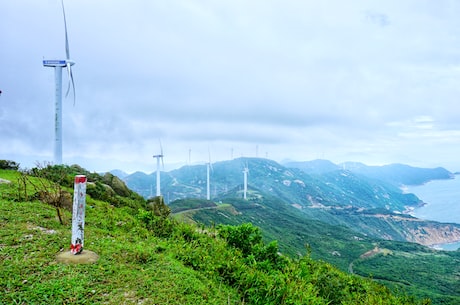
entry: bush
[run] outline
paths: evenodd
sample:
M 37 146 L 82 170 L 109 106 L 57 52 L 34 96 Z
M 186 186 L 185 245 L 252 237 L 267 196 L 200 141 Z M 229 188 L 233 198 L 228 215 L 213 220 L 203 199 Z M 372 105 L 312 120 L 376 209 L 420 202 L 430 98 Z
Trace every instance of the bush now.
M 19 163 L 13 162 L 15 161 L 7 160 L 0 160 L 0 169 L 13 170 L 18 170 L 19 168 Z
M 155 215 L 161 217 L 167 217 L 171 214 L 171 209 L 166 205 L 162 196 L 158 196 L 148 200 L 147 202 L 151 207 Z
M 288 263 L 288 259 L 279 254 L 278 241 L 273 241 L 266 245 L 263 243 L 261 230 L 249 223 L 238 226 L 223 225 L 218 228 L 220 234 L 227 242 L 231 246 L 237 249 L 241 250 L 243 256 L 248 264 L 265 271 L 269 272 L 273 270 L 282 270 Z
M 138 212 L 137 217 L 144 225 L 148 230 L 152 232 L 155 236 L 165 238 L 172 236 L 174 230 L 175 222 L 171 219 L 167 217 L 156 216 L 153 211 L 148 211 L 143 209 L 139 209 Z
M 253 248 L 262 242 L 262 234 L 259 228 L 254 226 L 250 223 L 246 223 L 239 226 L 223 225 L 218 227 L 219 233 L 223 238 L 227 240 L 228 244 L 233 247 L 241 250 L 244 258 L 253 253 Z

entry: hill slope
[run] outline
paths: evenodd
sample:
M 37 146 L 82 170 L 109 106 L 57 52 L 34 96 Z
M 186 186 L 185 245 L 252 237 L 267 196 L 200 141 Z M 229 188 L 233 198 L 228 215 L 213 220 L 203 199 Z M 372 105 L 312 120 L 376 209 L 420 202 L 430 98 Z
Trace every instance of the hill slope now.
M 36 199 L 38 181 L 49 183 L 44 177 L 23 176 L 16 172 L 0 170 L 0 178 L 11 182 L 0 184 L 0 267 L 2 271 L 0 279 L 0 301 L 7 304 L 60 304 L 67 303 L 90 304 L 408 304 L 426 304 L 404 296 L 395 296 L 382 286 L 357 276 L 343 273 L 328 264 L 312 260 L 308 255 L 294 260 L 278 255 L 276 243 L 265 244 L 260 241 L 260 232 L 257 228 L 247 224 L 237 227 L 224 226 L 217 229 L 181 224 L 170 220 L 166 214 L 156 214 L 156 209 L 150 210 L 145 202 L 131 194 L 119 195 L 111 191 L 113 180 L 92 176 L 90 182 L 95 184 L 93 195 L 107 198 L 119 206 L 87 196 L 87 207 L 85 233 L 85 248 L 99 253 L 100 259 L 93 265 L 65 265 L 56 263 L 54 256 L 68 247 L 70 236 L 70 212 L 64 209 L 60 211 L 62 225 L 56 215 L 56 207 Z M 61 190 L 67 192 L 66 185 L 62 183 Z M 161 200 L 152 203 L 161 205 Z
M 309 166 L 316 169 L 310 174 L 298 168 L 288 168 L 268 159 L 256 158 L 241 158 L 230 161 L 214 163 L 211 178 L 211 192 L 213 201 L 218 201 L 224 198 L 243 198 L 242 169 L 247 165 L 249 169 L 249 188 L 258 191 L 261 195 L 249 194 L 251 200 L 258 200 L 257 196 L 265 198 L 274 198 L 279 202 L 299 209 L 305 219 L 322 221 L 327 224 L 344 226 L 358 233 L 373 237 L 403 241 L 414 241 L 426 245 L 450 242 L 460 239 L 460 226 L 452 225 L 440 225 L 433 222 L 423 222 L 403 214 L 408 210 L 423 203 L 413 194 L 405 194 L 394 184 L 345 170 L 327 161 L 297 164 Z M 177 199 L 192 198 L 206 198 L 206 165 L 197 165 L 184 167 L 161 175 L 161 189 L 166 201 L 170 203 Z M 147 198 L 152 192 L 152 183 L 156 184 L 156 175 L 149 175 L 142 173 L 136 173 L 125 178 L 127 185 Z M 426 177 L 438 177 L 438 171 L 422 170 Z M 441 230 L 449 234 L 440 234 Z
M 264 197 L 257 190 L 251 190 L 251 194 L 257 196 L 258 200 L 248 201 L 232 198 L 220 198 L 221 203 L 215 203 L 203 200 L 182 200 L 174 202 L 170 205 L 175 217 L 183 221 L 202 223 L 206 225 L 221 224 L 239 225 L 247 222 L 251 222 L 261 228 L 266 241 L 278 240 L 281 251 L 295 257 L 303 253 L 305 245 L 310 249 L 313 258 L 330 262 L 344 271 L 372 277 L 391 287 L 422 297 L 429 297 L 434 300 L 433 304 L 458 304 L 460 300 L 460 291 L 458 291 L 458 276 L 460 272 L 460 251 L 449 252 L 439 251 L 416 244 L 382 240 L 361 234 L 341 225 L 331 225 L 322 221 L 305 218 L 301 212 L 272 198 Z M 370 215 L 366 221 L 361 214 L 355 219 L 357 226 L 364 224 L 377 230 L 385 225 L 387 231 L 395 230 L 394 226 L 408 230 L 429 230 L 429 224 L 422 228 L 414 218 L 406 220 L 406 224 L 400 225 L 404 220 L 402 215 L 384 216 L 380 219 Z M 328 218 L 332 214 L 316 215 L 315 219 Z M 441 226 L 444 224 L 432 223 L 433 226 Z M 437 227 L 440 232 L 444 229 Z

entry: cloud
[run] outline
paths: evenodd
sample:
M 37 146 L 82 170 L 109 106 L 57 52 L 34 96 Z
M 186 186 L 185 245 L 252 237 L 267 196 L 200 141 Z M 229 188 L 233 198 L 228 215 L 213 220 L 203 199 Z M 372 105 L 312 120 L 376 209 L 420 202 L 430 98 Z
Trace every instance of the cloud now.
M 386 15 L 382 13 L 367 11 L 365 14 L 367 20 L 372 23 L 377 25 L 383 27 L 390 25 L 389 17 Z
M 64 160 L 86 162 L 94 167 L 148 166 L 161 138 L 168 155 L 164 162 L 183 162 L 191 148 L 198 159 L 206 159 L 208 146 L 213 149 L 214 160 L 229 158 L 231 148 L 235 155 L 255 155 L 255 146 L 276 160 L 287 158 L 305 160 L 323 156 L 338 162 L 357 157 L 352 161 L 433 163 L 460 164 L 445 151 L 459 152 L 453 144 L 458 138 L 460 108 L 456 107 L 459 90 L 460 66 L 456 40 L 460 23 L 454 13 L 460 5 L 454 2 L 410 1 L 334 1 L 330 2 L 274 1 L 178 1 L 156 2 L 137 0 L 128 3 L 84 0 L 79 2 L 65 1 L 71 54 L 76 63 L 73 68 L 77 89 L 76 106 L 68 99 L 63 101 Z M 0 155 L 5 156 L 19 155 L 52 158 L 54 125 L 54 70 L 42 66 L 42 58 L 60 58 L 65 55 L 62 17 L 59 1 L 49 0 L 42 3 L 25 0 L 17 3 L 5 2 L 0 23 L 2 46 L 0 50 L 0 141 Z

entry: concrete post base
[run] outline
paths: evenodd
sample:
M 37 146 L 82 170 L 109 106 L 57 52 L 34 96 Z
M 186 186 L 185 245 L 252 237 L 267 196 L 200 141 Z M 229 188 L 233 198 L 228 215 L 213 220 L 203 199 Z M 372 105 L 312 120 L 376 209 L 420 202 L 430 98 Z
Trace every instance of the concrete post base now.
M 59 253 L 56 257 L 57 262 L 68 264 L 89 264 L 97 262 L 97 261 L 99 257 L 96 253 L 88 250 L 84 250 L 79 254 L 75 255 L 73 254 L 69 251 Z

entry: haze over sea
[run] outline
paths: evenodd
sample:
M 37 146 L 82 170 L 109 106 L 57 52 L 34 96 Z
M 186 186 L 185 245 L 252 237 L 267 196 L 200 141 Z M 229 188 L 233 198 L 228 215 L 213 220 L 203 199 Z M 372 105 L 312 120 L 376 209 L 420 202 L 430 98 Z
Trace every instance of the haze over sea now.
M 427 204 L 422 207 L 418 208 L 413 211 L 413 215 L 418 218 L 443 222 L 460 224 L 460 176 L 456 174 L 455 179 L 441 180 L 435 180 L 419 186 L 408 186 L 405 191 L 413 193 L 424 202 Z M 460 242 L 455 243 L 440 245 L 441 248 L 447 250 L 455 250 L 460 248 Z

